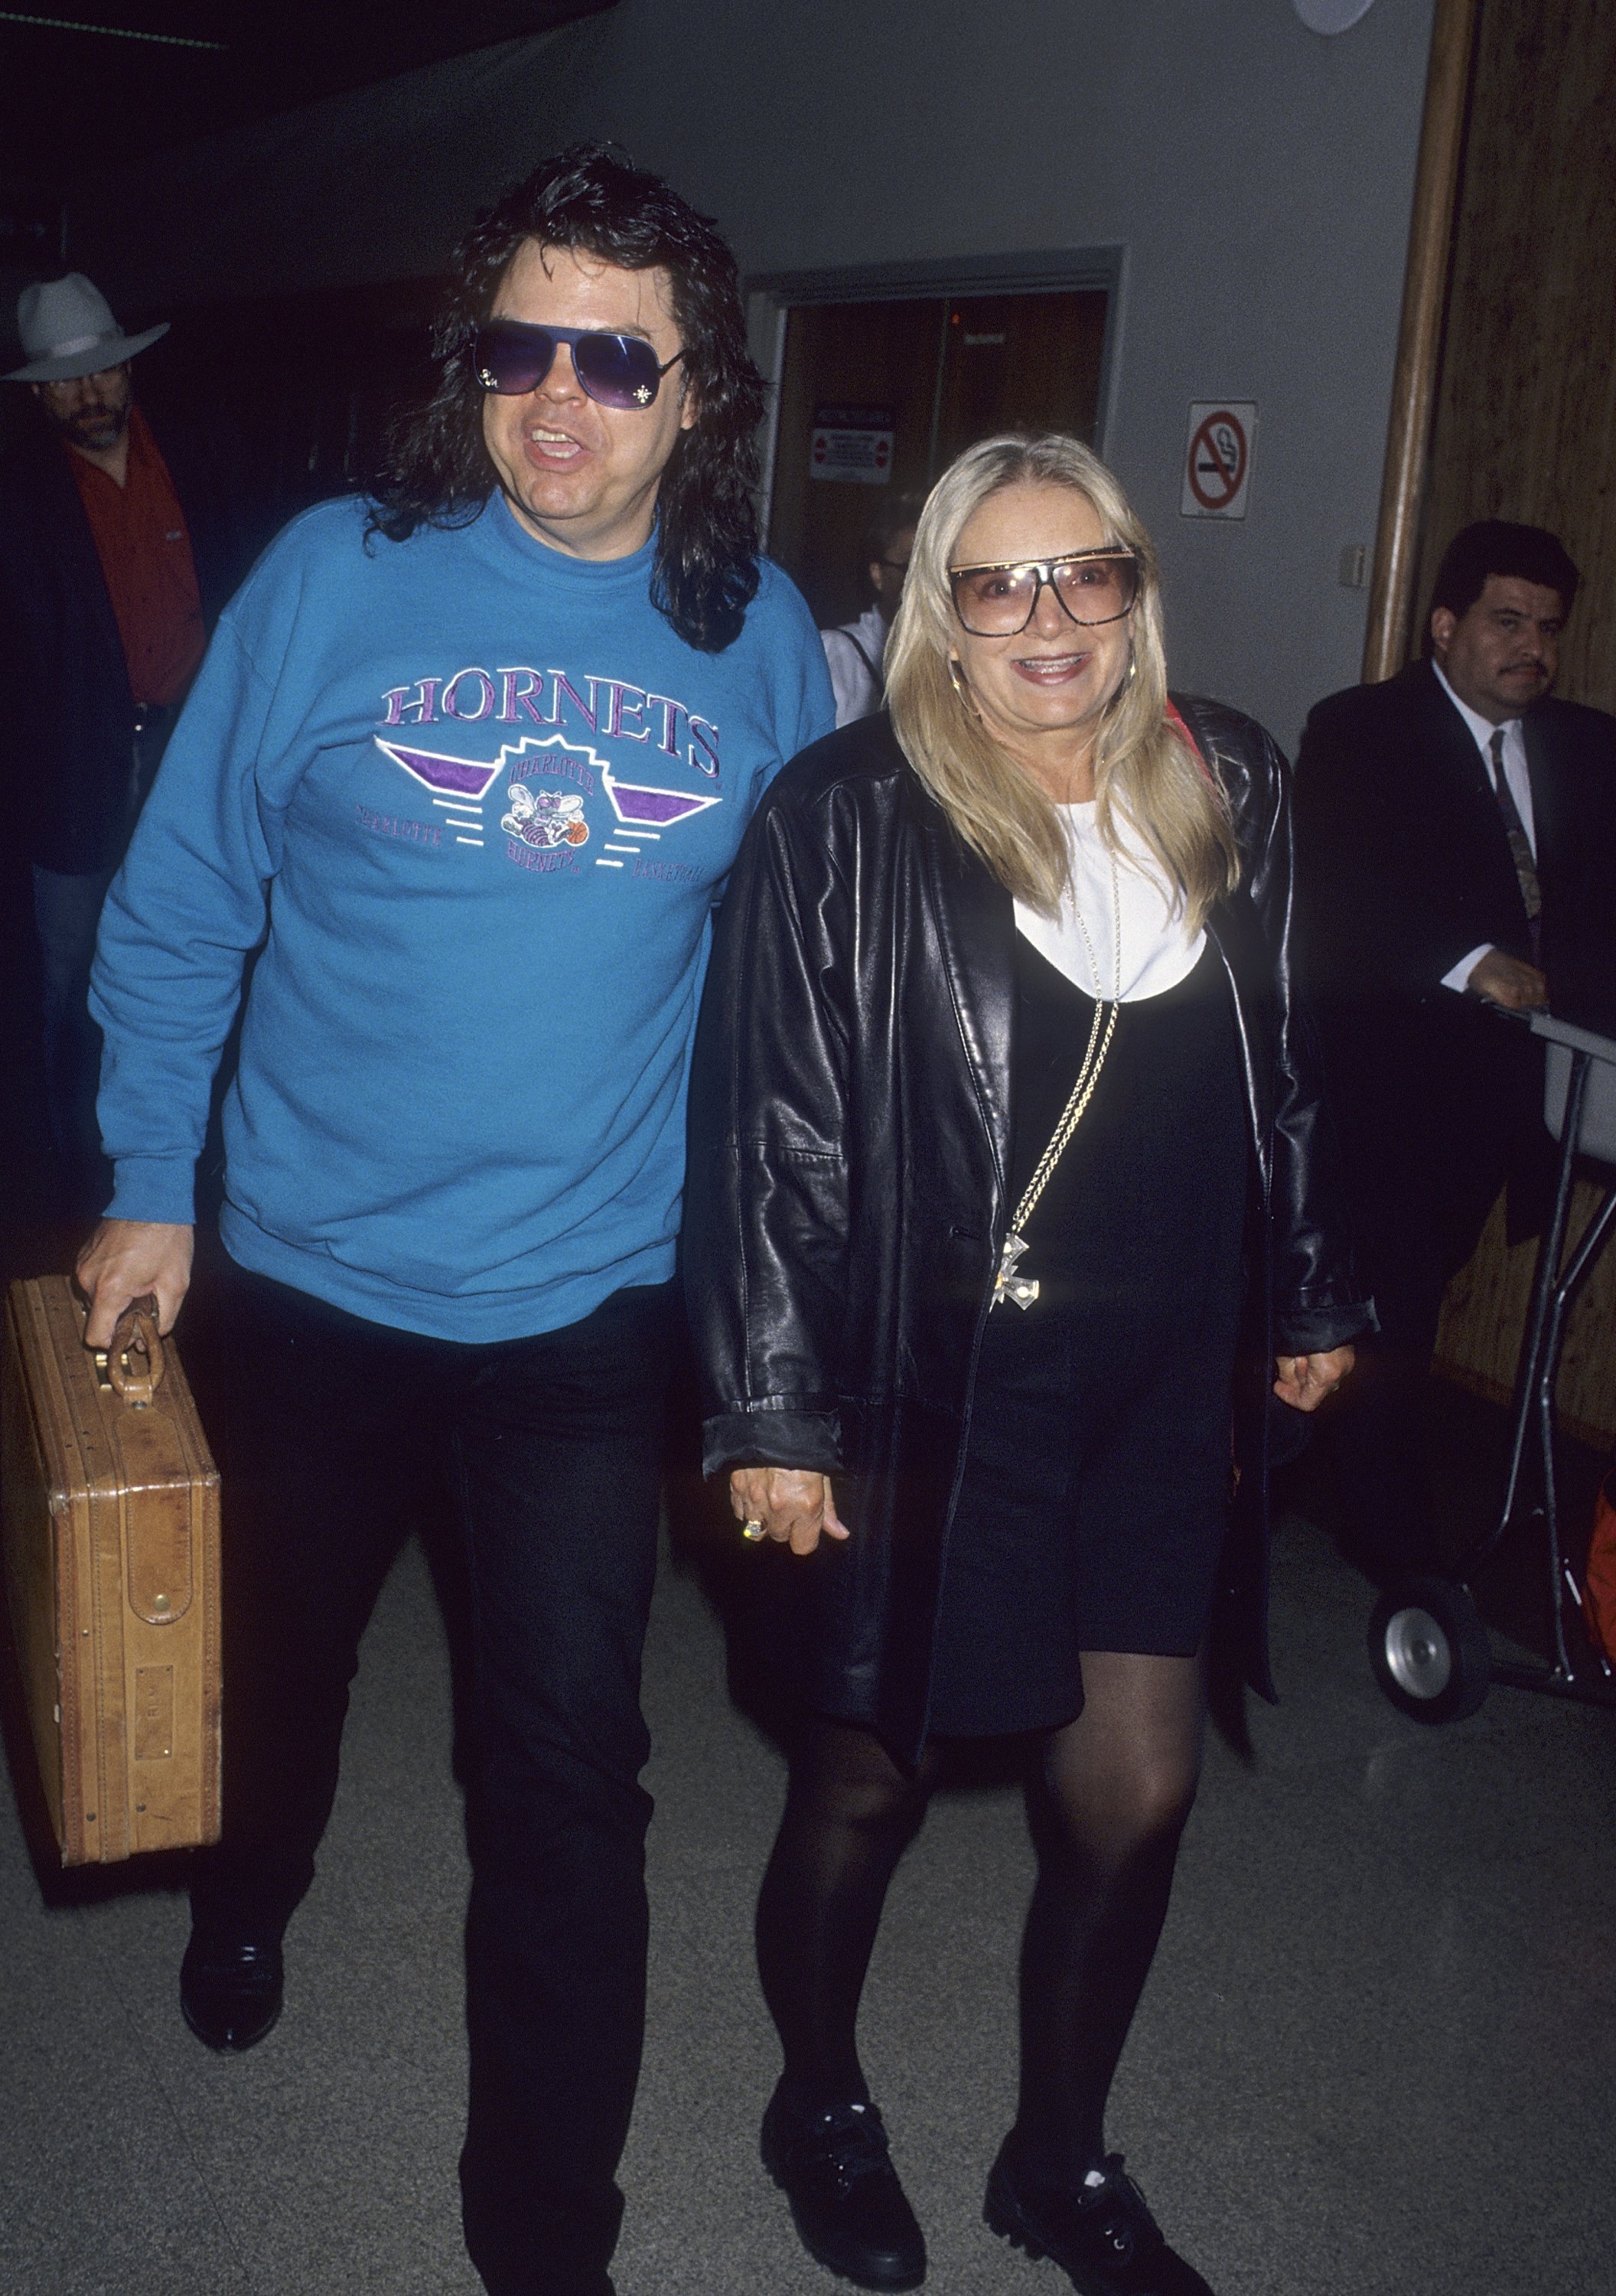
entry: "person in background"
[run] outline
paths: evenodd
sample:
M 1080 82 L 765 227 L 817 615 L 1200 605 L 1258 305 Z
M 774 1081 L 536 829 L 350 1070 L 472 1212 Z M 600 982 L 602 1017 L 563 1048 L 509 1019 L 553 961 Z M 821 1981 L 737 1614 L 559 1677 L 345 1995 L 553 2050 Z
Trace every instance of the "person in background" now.
M 20 810 L 29 856 L 41 964 L 45 1081 L 51 1132 L 73 1212 L 95 1212 L 104 1201 L 94 1105 L 101 1044 L 86 1002 L 98 917 L 213 622 L 245 566 L 232 480 L 216 443 L 185 424 L 157 433 L 135 398 L 130 362 L 168 332 L 167 322 L 127 334 L 92 282 L 78 273 L 22 291 L 17 321 L 26 362 L 3 380 L 29 386 L 40 414 L 37 429 L 0 463 L 0 769 Z
M 747 836 L 722 910 L 692 1078 L 686 1289 L 706 1396 L 705 1457 L 763 1560 L 802 1700 L 786 1809 L 759 1900 L 759 1964 L 785 2066 L 763 2120 L 763 2154 L 814 2257 L 865 2288 L 916 2287 L 926 2257 L 857 2052 L 858 2005 L 890 1877 L 921 1820 L 946 1740 L 1026 1733 L 1036 1756 L 1041 1862 L 1023 1943 L 1020 2107 L 987 2185 L 989 2226 L 1061 2265 L 1086 2296 L 1208 2296 L 1204 2279 L 1170 2249 L 1106 2133 L 1110 2083 L 1151 1964 L 1199 1771 L 1206 1637 L 1220 1587 L 1252 1679 L 1265 1690 L 1263 1561 L 1269 1422 L 1313 1409 L 1343 1376 L 1367 1316 L 1344 1245 L 1309 1035 L 1290 998 L 1288 769 L 1266 733 L 1231 709 L 1167 693 L 1155 554 L 1112 473 L 1074 439 L 993 438 L 962 455 L 926 502 L 888 656 L 890 714 L 843 729 L 787 768 Z M 1231 1529 L 1231 1425 L 1245 1473 Z
M 825 661 L 803 599 L 755 551 L 754 437 L 763 406 L 730 252 L 706 218 L 610 147 L 581 145 L 545 163 L 482 217 L 456 254 L 431 400 L 405 416 L 375 496 L 328 502 L 286 529 L 224 616 L 104 913 L 92 991 L 107 1046 L 99 1110 L 118 1192 L 78 1263 L 94 1346 L 145 1292 L 170 1327 L 192 1279 L 192 1175 L 216 1062 L 257 950 L 224 1124 L 223 1247 L 200 1260 L 185 1350 L 225 1486 L 224 1840 L 196 1866 L 180 2002 L 197 2038 L 223 2052 L 260 2041 L 282 2010 L 284 1929 L 314 1877 L 361 1636 L 423 1487 L 446 1488 L 469 1588 L 467 1998 L 470 2095 L 461 2176 L 467 2248 L 493 2296 L 606 2296 L 623 2202 L 616 2183 L 642 2048 L 647 1934 L 640 1666 L 655 1565 L 665 1391 L 679 1326 L 673 1282 L 685 1159 L 683 1090 L 715 895 L 771 775 L 833 722 Z
M 922 497 L 911 493 L 900 493 L 888 497 L 865 525 L 859 554 L 875 597 L 869 606 L 853 622 L 820 631 L 835 695 L 837 728 L 880 710 L 885 698 L 884 657 L 888 635 L 902 597 Z
M 1533 1234 L 1547 1208 L 1555 1160 L 1543 1119 L 1544 1056 L 1519 1017 L 1553 999 L 1564 1017 L 1612 1028 L 1585 999 L 1616 993 L 1616 718 L 1553 697 L 1563 627 L 1579 590 L 1579 572 L 1558 537 L 1542 529 L 1491 519 L 1464 529 L 1448 546 L 1432 587 L 1425 656 L 1384 683 L 1357 685 L 1318 703 L 1307 719 L 1297 770 L 1296 944 L 1302 983 L 1317 1018 L 1363 1261 L 1380 1324 L 1355 1380 L 1330 1416 L 1355 1554 L 1377 1577 L 1433 1566 L 1433 1511 L 1424 1429 L 1429 1374 L 1445 1289 L 1474 1250 L 1491 1206 L 1508 1181 L 1512 1238 Z

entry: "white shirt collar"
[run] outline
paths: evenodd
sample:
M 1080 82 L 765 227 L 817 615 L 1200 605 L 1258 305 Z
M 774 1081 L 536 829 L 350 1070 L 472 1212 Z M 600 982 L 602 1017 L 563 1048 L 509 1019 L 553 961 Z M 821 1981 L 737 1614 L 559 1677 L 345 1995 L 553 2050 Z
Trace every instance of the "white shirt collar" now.
M 1504 733 L 1506 749 L 1521 739 L 1521 720 L 1517 716 L 1497 726 L 1470 708 L 1457 694 L 1433 657 L 1432 666 L 1439 683 L 1463 718 L 1490 770 L 1492 755 L 1490 744 L 1495 731 Z

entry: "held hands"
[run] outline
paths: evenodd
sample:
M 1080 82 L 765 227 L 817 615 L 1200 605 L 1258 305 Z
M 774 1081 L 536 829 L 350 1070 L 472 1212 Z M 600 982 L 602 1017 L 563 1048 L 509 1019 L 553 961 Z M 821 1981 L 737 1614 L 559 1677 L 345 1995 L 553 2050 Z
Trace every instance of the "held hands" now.
M 1467 990 L 1509 1011 L 1526 1011 L 1546 1008 L 1549 1000 L 1546 977 L 1536 966 L 1492 948 L 1478 960 L 1467 976 Z
M 1302 1412 L 1314 1412 L 1353 1368 L 1356 1350 L 1349 1345 L 1325 1352 L 1297 1356 L 1281 1356 L 1277 1358 L 1277 1377 L 1272 1389 L 1275 1395 L 1290 1406 Z
M 90 1304 L 84 1344 L 90 1349 L 108 1348 L 118 1316 L 132 1301 L 153 1293 L 158 1302 L 159 1332 L 165 1336 L 171 1331 L 190 1283 L 194 1230 L 188 1225 L 108 1219 L 101 1221 L 80 1252 L 75 1271 L 76 1280 Z
M 730 1476 L 730 1504 L 736 1518 L 742 1525 L 759 1523 L 769 1538 L 789 1546 L 794 1554 L 805 1555 L 816 1549 L 821 1535 L 842 1541 L 850 1535 L 836 1513 L 829 1480 L 820 1472 L 763 1466 L 734 1468 Z

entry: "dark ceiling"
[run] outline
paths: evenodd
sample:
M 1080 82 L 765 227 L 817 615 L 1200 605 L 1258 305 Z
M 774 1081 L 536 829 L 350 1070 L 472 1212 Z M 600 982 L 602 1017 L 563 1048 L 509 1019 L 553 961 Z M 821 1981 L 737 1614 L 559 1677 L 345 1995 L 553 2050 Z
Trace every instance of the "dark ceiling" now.
M 611 6 L 615 0 L 23 0 L 18 8 L 0 6 L 0 184 L 12 209 L 42 209 L 86 168 L 113 165 L 240 123 L 502 40 L 538 33 Z

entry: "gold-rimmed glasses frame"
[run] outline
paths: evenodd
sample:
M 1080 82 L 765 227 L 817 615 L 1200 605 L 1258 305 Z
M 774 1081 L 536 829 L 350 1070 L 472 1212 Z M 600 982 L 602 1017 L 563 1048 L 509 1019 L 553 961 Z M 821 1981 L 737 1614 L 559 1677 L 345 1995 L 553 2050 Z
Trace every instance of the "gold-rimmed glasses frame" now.
M 1125 617 L 1138 601 L 1140 565 L 1137 554 L 1124 549 L 1066 554 L 1047 560 L 992 562 L 949 569 L 948 577 L 954 612 L 962 628 L 973 636 L 1011 636 L 1026 630 L 1035 614 L 1043 588 L 1048 586 L 1068 619 L 1080 627 L 1100 627 Z M 977 619 L 968 619 L 961 597 L 969 596 L 964 586 L 975 580 L 995 576 L 1007 577 L 1018 585 L 1021 577 L 1034 577 L 1024 615 L 1019 621 L 983 619 L 985 601 L 978 596 L 971 604 Z M 1108 603 L 1108 611 L 1090 617 L 1077 612 L 1066 593 L 1067 586 L 1081 590 L 1081 570 L 1117 570 L 1120 589 L 1127 594 L 1121 604 Z M 1066 570 L 1080 570 L 1080 580 L 1069 584 L 1062 578 Z

